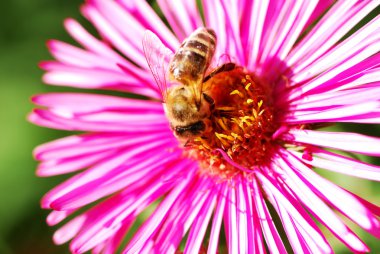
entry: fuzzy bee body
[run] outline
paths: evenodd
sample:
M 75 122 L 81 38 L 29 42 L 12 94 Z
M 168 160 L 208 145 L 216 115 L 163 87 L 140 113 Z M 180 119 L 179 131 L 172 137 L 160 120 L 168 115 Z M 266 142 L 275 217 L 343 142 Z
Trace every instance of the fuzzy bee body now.
M 196 30 L 188 37 L 184 40 L 178 49 L 170 58 L 167 68 L 160 68 L 162 64 L 157 61 L 165 58 L 165 52 L 170 51 L 162 45 L 158 47 L 159 39 L 155 36 L 153 42 L 150 37 L 143 42 L 144 50 L 149 65 L 158 85 L 163 92 L 164 104 L 164 108 L 175 136 L 186 143 L 189 139 L 202 135 L 207 128 L 214 104 L 212 96 L 207 95 L 203 90 L 203 82 L 215 74 L 215 71 L 206 76 L 206 72 L 209 67 L 214 54 L 217 43 L 217 38 L 215 33 L 212 29 L 201 27 Z M 224 65 L 216 69 L 218 72 L 232 69 L 230 62 L 229 65 Z M 169 80 L 173 85 L 169 87 L 166 86 L 165 80 Z M 151 54 L 150 48 L 156 48 L 157 53 Z M 163 73 L 163 77 L 159 76 Z
M 169 79 L 177 81 L 183 85 L 192 86 L 198 86 L 202 81 L 205 73 L 210 63 L 215 51 L 216 41 L 216 34 L 212 29 L 204 28 L 199 28 L 190 35 L 181 45 L 171 60 L 169 67 Z
M 206 128 L 204 120 L 211 115 L 210 104 L 202 98 L 202 91 L 203 79 L 207 69 L 209 66 L 215 51 L 216 41 L 216 34 L 212 29 L 204 28 L 200 28 L 195 31 L 186 39 L 183 42 L 173 57 L 169 65 L 169 81 L 176 82 L 180 84 L 169 89 L 166 104 L 166 111 L 171 123 L 172 128 L 177 137 L 187 139 L 191 137 L 200 135 Z

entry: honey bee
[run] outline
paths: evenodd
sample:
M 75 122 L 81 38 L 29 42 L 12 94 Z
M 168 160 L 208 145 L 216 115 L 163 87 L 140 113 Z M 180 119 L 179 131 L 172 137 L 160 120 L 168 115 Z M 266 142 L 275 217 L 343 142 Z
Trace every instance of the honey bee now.
M 192 138 L 202 135 L 208 126 L 208 120 L 211 116 L 214 105 L 214 98 L 203 91 L 203 84 L 214 75 L 222 71 L 228 71 L 233 69 L 235 65 L 231 63 L 224 64 L 206 75 L 215 52 L 217 40 L 216 34 L 212 29 L 201 27 L 196 30 L 185 39 L 175 53 L 163 45 L 159 38 L 149 31 L 146 32 L 143 42 L 143 48 L 148 64 L 157 83 L 163 95 L 164 108 L 175 136 L 181 140 L 186 141 Z M 166 81 L 170 82 L 171 86 L 168 87 Z

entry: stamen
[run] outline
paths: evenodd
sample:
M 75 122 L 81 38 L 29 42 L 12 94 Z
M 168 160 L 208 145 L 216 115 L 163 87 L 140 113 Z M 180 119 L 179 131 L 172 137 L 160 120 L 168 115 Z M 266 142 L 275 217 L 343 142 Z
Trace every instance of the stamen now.
M 189 146 L 188 155 L 201 163 L 202 172 L 209 174 L 216 175 L 223 179 L 229 179 L 237 175 L 251 173 L 257 168 L 265 164 L 270 163 L 271 153 L 273 145 L 272 136 L 275 132 L 277 125 L 274 120 L 274 116 L 272 104 L 272 95 L 266 84 L 256 78 L 254 74 L 247 71 L 240 67 L 231 71 L 218 73 L 210 78 L 203 84 L 204 92 L 214 100 L 215 106 L 208 119 L 210 123 L 206 131 L 201 136 L 188 141 L 191 145 Z

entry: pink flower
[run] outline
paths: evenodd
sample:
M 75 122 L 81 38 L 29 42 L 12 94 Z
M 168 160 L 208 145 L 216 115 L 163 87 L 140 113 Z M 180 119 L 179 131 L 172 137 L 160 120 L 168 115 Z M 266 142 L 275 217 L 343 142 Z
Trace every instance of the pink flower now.
M 47 193 L 42 200 L 42 208 L 53 210 L 46 220 L 50 226 L 68 220 L 54 235 L 55 244 L 71 241 L 70 248 L 73 253 L 83 253 L 91 249 L 94 253 L 113 253 L 120 248 L 126 253 L 174 253 L 179 250 L 185 253 L 217 253 L 221 232 L 225 233 L 228 253 L 266 253 L 266 245 L 271 253 L 286 253 L 278 228 L 283 228 L 293 251 L 297 253 L 333 253 L 332 249 L 315 221 L 319 222 L 353 252 L 369 252 L 368 248 L 336 211 L 376 237 L 380 237 L 380 208 L 322 177 L 314 171 L 312 167 L 371 180 L 380 181 L 380 168 L 357 160 L 340 151 L 375 156 L 380 156 L 380 139 L 362 134 L 321 130 L 316 128 L 334 122 L 376 124 L 380 123 L 380 48 L 379 15 L 347 38 L 348 32 L 378 5 L 377 1 L 286 1 L 263 1 L 239 0 L 203 1 L 204 23 L 196 1 L 157 1 L 169 25 L 170 29 L 145 1 L 119 0 L 88 0 L 82 8 L 82 13 L 97 29 L 99 38 L 92 35 L 73 19 L 65 20 L 66 30 L 81 46 L 74 46 L 55 40 L 47 42 L 55 61 L 42 62 L 41 66 L 46 72 L 42 79 L 48 84 L 89 89 L 113 90 L 115 95 L 104 95 L 92 93 L 53 93 L 36 95 L 32 102 L 41 107 L 30 113 L 29 120 L 38 125 L 57 129 L 83 132 L 39 146 L 34 153 L 39 163 L 37 174 L 44 177 L 76 172 L 70 178 Z M 213 76 L 210 83 L 233 88 L 223 100 L 216 100 L 216 108 L 208 119 L 211 123 L 206 136 L 188 137 L 188 143 L 179 142 L 173 134 L 161 102 L 162 95 L 147 64 L 142 45 L 147 30 L 151 31 L 174 53 L 179 47 L 181 42 L 200 26 L 214 29 L 218 40 L 211 68 L 230 60 L 237 65 L 236 69 Z M 146 217 L 137 230 L 131 226 L 142 217 Z M 128 99 L 126 93 L 143 95 Z M 126 234 L 133 236 L 128 242 L 124 241 Z M 186 243 L 183 250 L 179 247 L 182 240 Z

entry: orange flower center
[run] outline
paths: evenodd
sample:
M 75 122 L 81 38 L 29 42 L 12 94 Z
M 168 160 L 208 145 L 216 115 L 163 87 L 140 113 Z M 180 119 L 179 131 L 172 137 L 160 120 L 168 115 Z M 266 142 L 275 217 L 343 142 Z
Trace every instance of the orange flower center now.
M 185 148 L 187 155 L 199 161 L 201 165 L 200 169 L 206 173 L 216 174 L 224 178 L 230 178 L 239 173 L 243 173 L 243 171 L 232 164 L 237 164 L 246 169 L 251 170 L 258 166 L 268 163 L 270 159 L 273 145 L 271 139 L 272 135 L 278 127 L 274 120 L 274 112 L 271 93 L 269 87 L 259 80 L 254 74 L 247 71 L 243 67 L 238 67 L 231 71 L 218 73 L 203 84 L 204 92 L 214 100 L 215 105 L 211 115 L 207 120 L 207 128 L 202 135 L 187 142 Z

